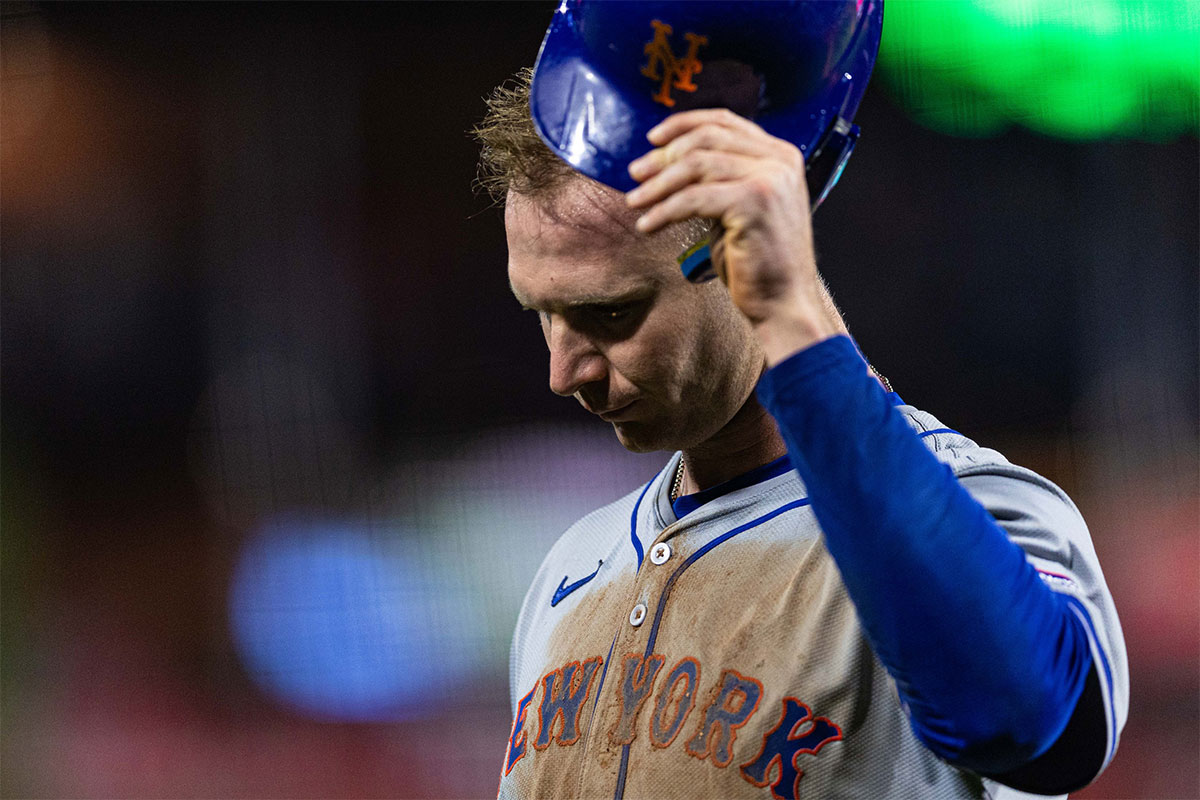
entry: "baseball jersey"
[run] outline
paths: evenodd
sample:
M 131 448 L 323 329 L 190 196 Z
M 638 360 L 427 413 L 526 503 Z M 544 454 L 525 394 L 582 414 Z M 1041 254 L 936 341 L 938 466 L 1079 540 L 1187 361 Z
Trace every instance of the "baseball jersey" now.
M 668 496 L 680 455 L 676 454 L 649 483 L 579 521 L 562 536 L 544 560 L 524 601 L 513 642 L 510 669 L 513 721 L 500 777 L 499 797 L 658 798 L 1032 798 L 941 761 L 914 737 L 891 677 L 870 648 L 802 485 L 786 461 L 760 468 L 679 519 Z M 1052 590 L 1072 595 L 1086 611 L 1089 643 L 1103 693 L 1107 723 L 1107 764 L 1128 710 L 1128 670 L 1119 623 L 1084 522 L 1069 498 L 1055 484 L 944 426 L 927 413 L 901 404 L 897 408 L 924 443 L 992 515 Z

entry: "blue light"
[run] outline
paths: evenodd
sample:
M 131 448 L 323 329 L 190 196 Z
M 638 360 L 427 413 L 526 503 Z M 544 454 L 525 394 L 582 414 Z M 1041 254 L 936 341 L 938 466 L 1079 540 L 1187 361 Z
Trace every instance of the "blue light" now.
M 447 594 L 398 554 L 395 540 L 372 535 L 366 526 L 291 520 L 270 524 L 248 541 L 235 568 L 229 603 L 230 618 L 236 647 L 254 680 L 272 696 L 304 713 L 327 720 L 384 721 L 421 716 L 435 711 L 439 699 L 470 670 L 469 654 L 455 651 L 438 621 L 448 615 Z

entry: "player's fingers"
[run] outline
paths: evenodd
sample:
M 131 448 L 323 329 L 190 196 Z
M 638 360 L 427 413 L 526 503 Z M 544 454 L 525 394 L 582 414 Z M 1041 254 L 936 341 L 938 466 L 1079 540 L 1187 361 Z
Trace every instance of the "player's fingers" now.
M 630 163 L 629 173 L 635 180 L 644 181 L 673 164 L 686 158 L 689 153 L 698 150 L 707 150 L 731 153 L 761 158 L 774 158 L 791 168 L 802 167 L 803 161 L 798 150 L 790 143 L 774 138 L 757 128 L 751 136 L 721 126 L 708 124 L 689 130 Z
M 652 177 L 626 195 L 626 203 L 632 208 L 644 208 L 660 201 L 669 195 L 692 183 L 732 181 L 750 174 L 758 163 L 756 159 L 737 154 L 708 150 L 693 150 Z
M 653 206 L 638 218 L 635 228 L 644 233 L 651 233 L 673 223 L 695 218 L 723 218 L 728 210 L 734 207 L 744 191 L 739 182 L 718 182 L 714 183 L 693 184 L 668 196 L 665 200 Z
M 647 133 L 647 138 L 652 144 L 661 145 L 689 131 L 704 125 L 715 125 L 745 135 L 752 135 L 756 132 L 763 133 L 762 129 L 756 124 L 728 109 L 719 108 L 715 109 L 698 109 L 676 113 L 666 118 Z

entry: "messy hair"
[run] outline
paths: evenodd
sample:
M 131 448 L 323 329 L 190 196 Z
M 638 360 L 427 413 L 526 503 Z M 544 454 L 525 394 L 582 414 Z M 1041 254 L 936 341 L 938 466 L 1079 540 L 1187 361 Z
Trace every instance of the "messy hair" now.
M 536 131 L 530 111 L 529 102 L 533 68 L 522 68 L 512 78 L 497 86 L 486 100 L 487 113 L 471 132 L 481 148 L 475 183 L 476 189 L 487 193 L 496 205 L 503 206 L 509 191 L 529 197 L 547 197 L 570 180 L 580 177 L 579 173 L 549 148 Z M 695 219 L 671 225 L 671 233 L 687 246 L 709 236 L 715 228 L 713 221 Z
M 533 69 L 524 67 L 512 78 L 497 86 L 486 100 L 487 113 L 472 132 L 481 149 L 475 186 L 490 196 L 494 202 L 502 206 L 509 190 L 528 196 L 545 195 L 578 174 L 546 145 L 538 135 L 530 114 L 529 100 Z

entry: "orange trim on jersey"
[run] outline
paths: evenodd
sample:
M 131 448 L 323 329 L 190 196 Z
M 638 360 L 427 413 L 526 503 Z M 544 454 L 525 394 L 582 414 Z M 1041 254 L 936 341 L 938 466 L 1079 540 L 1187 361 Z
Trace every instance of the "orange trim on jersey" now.
M 579 716 L 586 703 L 600 665 L 603 661 L 602 657 L 597 656 L 581 662 L 577 661 L 569 662 L 562 667 L 547 674 L 540 679 L 544 694 L 538 708 L 539 723 L 538 734 L 532 746 L 537 750 L 545 750 L 551 742 L 569 746 L 577 742 L 581 735 L 579 728 Z M 573 732 L 567 737 L 568 722 L 566 712 L 561 703 L 564 697 L 574 698 L 580 691 L 584 693 L 570 722 Z M 558 703 L 550 722 L 550 726 L 545 744 L 538 744 L 546 730 L 543 714 L 547 700 Z M 553 730 L 554 723 L 562 717 L 562 730 L 556 735 Z M 570 685 L 566 684 L 565 672 L 573 666 L 576 668 L 572 671 Z M 590 664 L 594 664 L 590 672 L 586 666 Z M 587 682 L 584 687 L 585 674 Z
M 659 748 L 669 747 L 683 728 L 695 704 L 696 691 L 700 680 L 701 671 L 699 661 L 692 657 L 684 657 L 674 665 L 668 674 L 668 678 L 686 662 L 691 662 L 695 667 L 695 682 L 692 684 L 691 673 L 680 672 L 676 678 L 668 682 L 660 689 L 655 711 L 650 717 L 649 733 L 652 745 Z M 666 704 L 674 695 L 675 687 L 683 677 L 690 681 L 686 692 L 688 703 L 687 708 L 681 712 L 683 698 L 676 699 L 674 718 L 677 722 L 674 726 L 674 733 L 664 742 L 655 735 L 655 722 L 666 708 Z M 662 702 L 665 696 L 667 702 Z
M 722 768 L 726 767 L 732 762 L 734 745 L 737 737 L 737 729 L 745 725 L 755 713 L 763 695 L 763 687 L 761 682 L 755 678 L 742 675 L 733 669 L 725 669 L 717 685 L 719 689 L 710 706 L 705 709 L 700 725 L 695 734 L 685 745 L 685 752 L 702 760 L 711 754 L 713 763 Z M 731 676 L 736 676 L 735 681 L 754 684 L 758 690 L 753 705 L 738 723 L 717 721 L 709 722 L 708 715 L 710 710 L 715 707 L 718 701 L 725 698 L 720 710 L 728 714 L 741 714 L 750 695 L 742 688 L 735 686 L 726 687 Z M 728 727 L 727 757 L 720 761 L 715 753 L 711 753 L 713 738 L 708 735 L 714 727 Z M 742 702 L 737 709 L 727 708 L 728 699 L 735 693 L 741 694 Z M 693 750 L 693 744 L 703 743 L 704 751 Z
M 525 746 L 527 737 L 524 727 L 528 712 L 528 708 L 539 683 L 535 683 L 534 687 L 518 702 L 517 711 L 506 749 L 504 767 L 501 778 L 510 774 L 515 765 L 526 755 L 527 750 Z M 508 759 L 513 751 L 518 748 L 522 751 L 510 764 Z M 517 731 L 520 730 L 519 737 Z
M 746 772 L 746 768 L 757 763 L 765 752 L 767 743 L 772 735 L 783 725 L 787 717 L 787 705 L 789 700 L 808 710 L 808 714 L 797 721 L 788 732 L 787 739 L 800 738 L 813 730 L 818 720 L 823 720 L 836 730 L 836 735 L 822 740 L 813 748 L 798 748 L 792 757 L 792 766 L 797 774 L 795 780 L 797 784 L 805 773 L 795 762 L 796 758 L 803 753 L 815 755 L 826 744 L 844 739 L 841 727 L 826 717 L 816 717 L 808 705 L 793 696 L 786 696 L 781 701 L 781 713 L 778 722 L 763 735 L 763 742 L 757 754 L 739 767 L 739 771 L 743 779 L 758 787 L 771 787 L 773 797 L 784 797 L 775 790 L 783 779 L 782 758 L 779 752 L 769 760 L 764 770 L 764 780 L 760 782 L 750 777 Z M 806 723 L 810 723 L 810 729 L 804 734 L 797 734 L 797 728 Z M 770 781 L 770 776 L 777 772 L 779 776 Z M 799 796 L 795 792 L 799 787 L 793 787 L 793 796 Z
M 653 686 L 666 658 L 659 654 L 653 654 L 647 658 L 638 653 L 627 653 L 622 660 L 622 672 L 618 692 L 621 706 L 620 713 L 609 731 L 609 739 L 615 745 L 620 746 L 631 744 L 636 736 L 637 720 L 646 701 L 653 692 Z M 635 692 L 641 692 L 640 696 L 631 710 L 626 709 L 626 694 L 625 690 L 627 679 Z M 618 736 L 618 730 L 627 719 L 628 723 L 625 735 Z M 631 663 L 633 672 L 630 676 Z

